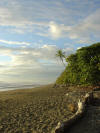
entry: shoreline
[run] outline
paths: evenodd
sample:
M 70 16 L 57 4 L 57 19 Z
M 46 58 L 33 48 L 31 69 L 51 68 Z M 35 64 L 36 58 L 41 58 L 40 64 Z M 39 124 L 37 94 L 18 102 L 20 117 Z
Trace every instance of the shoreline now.
M 24 90 L 25 88 L 25 90 L 29 89 L 27 90 L 32 89 L 39 87 L 42 87 L 44 85 L 38 85 L 36 86 L 32 85 L 34 86 L 29 87 L 31 86 L 27 87 L 29 86 L 25 87 L 13 87 L 9 88 L 11 87 L 8 88 L 0 89 L 0 92 L 12 91 L 16 90 L 14 91 L 19 90 Z
M 61 87 L 55 88 L 54 89 L 53 85 L 43 85 L 45 86 L 35 87 L 36 88 L 17 89 L 6 91 L 1 91 L 0 96 L 0 108 L 1 106 L 0 113 L 1 113 L 0 120 L 0 129 L 0 133 L 4 133 L 13 132 L 17 133 L 18 132 L 28 132 L 32 133 L 35 132 L 39 133 L 46 132 L 50 133 L 57 125 L 60 121 L 62 123 L 65 118 L 69 120 L 74 115 L 77 110 L 77 102 L 80 98 L 82 100 L 87 92 L 91 92 L 90 91 L 80 90 L 77 88 L 70 88 L 70 91 L 68 87 L 60 88 Z M 20 127 L 19 125 L 20 123 Z
M 7 89 L 9 88 L 5 89 L 0 89 L 0 92 L 5 92 L 9 91 L 18 90 L 31 89 L 35 88 L 37 87 L 32 87 L 30 88 L 15 88 Z

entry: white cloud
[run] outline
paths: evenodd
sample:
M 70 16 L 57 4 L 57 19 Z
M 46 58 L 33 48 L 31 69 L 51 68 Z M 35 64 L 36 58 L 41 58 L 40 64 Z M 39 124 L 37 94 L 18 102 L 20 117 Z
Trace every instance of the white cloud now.
M 78 39 L 77 43 L 78 42 L 83 43 L 89 43 L 94 41 L 92 37 L 91 39 L 91 34 L 94 37 L 100 38 L 100 9 L 98 9 L 93 13 L 91 14 L 87 17 L 81 22 L 74 26 L 66 26 L 62 24 L 60 24 L 60 25 L 54 22 L 50 22 L 49 29 L 49 30 L 51 37 L 55 39 L 63 37 L 67 37 L 71 39 Z
M 49 23 L 45 25 L 48 28 L 44 29 L 45 30 L 37 33 L 38 35 L 40 35 L 40 36 L 51 37 L 51 39 L 59 39 L 59 38 L 66 37 L 66 35 L 68 34 L 69 31 L 71 30 L 71 26 L 65 26 L 64 24 L 59 24 L 53 21 L 50 21 Z M 43 30 L 43 29 L 42 30 Z
M 82 1 L 80 0 L 75 0 L 75 2 L 79 3 L 74 5 L 72 3 L 69 7 L 69 5 L 64 5 L 64 3 L 60 1 L 45 1 L 47 0 L 41 1 L 34 1 L 30 0 L 30 1 L 25 0 L 24 2 L 19 0 L 2 0 L 4 1 L 0 1 L 0 25 L 3 26 L 9 26 L 13 27 L 13 31 L 18 33 L 33 32 L 31 31 L 38 33 L 35 31 L 40 30 L 41 30 L 41 33 L 39 32 L 41 35 L 46 35 L 48 31 L 47 30 L 45 34 L 43 31 L 48 29 L 46 29 L 49 25 L 49 35 L 51 35 L 51 37 L 56 38 L 60 37 L 60 34 L 61 36 L 64 29 L 59 28 L 64 26 L 57 24 L 58 21 L 60 24 L 64 24 L 68 28 L 69 24 L 70 26 L 80 22 L 80 20 L 82 20 L 92 12 L 92 8 L 94 7 L 94 3 L 87 0 Z M 84 12 L 86 5 L 90 5 L 92 6 L 88 6 L 88 8 L 87 12 Z M 81 7 L 82 10 L 80 10 L 80 5 Z M 74 1 L 74 0 L 71 0 L 71 2 Z M 52 23 L 50 22 L 53 21 Z M 6 6 L 5 4 L 6 2 Z
M 89 43 L 94 42 L 96 37 L 99 38 L 100 38 L 100 9 L 97 9 L 96 11 L 91 14 L 79 23 L 74 26 L 75 25 L 71 26 L 67 26 L 63 24 L 58 24 L 52 21 L 49 23 L 48 28 L 49 26 L 48 31 L 48 33 L 40 33 L 40 35 L 44 36 L 48 36 L 54 39 L 56 39 L 60 38 L 65 37 L 69 38 L 73 40 L 78 39 L 78 41 L 76 42 L 83 43 Z M 93 36 L 92 38 L 90 37 Z
M 98 37 L 98 33 L 100 36 L 100 9 L 97 9 L 96 11 L 86 18 L 83 20 L 85 21 L 83 21 L 76 26 L 74 27 L 72 27 L 72 29 L 69 33 L 69 37 L 72 39 L 78 39 L 79 37 L 80 41 L 81 42 L 85 42 L 86 44 L 86 42 L 91 40 L 94 41 L 92 40 L 93 36 L 97 37 L 96 36 Z M 92 34 L 92 39 L 91 37 Z
M 59 63 L 57 59 L 55 56 L 57 49 L 58 49 L 57 46 L 53 45 L 48 45 L 46 44 L 39 48 L 30 48 L 32 47 L 24 48 L 21 47 L 17 48 L 13 48 L 2 46 L 0 46 L 0 54 L 4 56 L 10 57 L 10 61 L 5 64 L 6 61 L 0 64 L 4 67 L 1 67 L 0 72 L 0 79 L 4 80 L 7 79 L 8 81 L 15 80 L 21 82 L 21 80 L 26 81 L 26 80 L 29 81 L 35 80 L 33 81 L 35 82 L 40 80 L 40 82 L 44 82 L 44 81 L 49 83 L 54 81 L 63 69 L 64 69 L 62 64 L 61 64 L 59 60 Z M 65 50 L 67 54 L 68 55 L 71 51 L 72 53 L 72 49 L 67 49 Z
M 54 22 L 50 22 L 49 29 L 49 30 L 51 37 L 56 38 L 54 39 L 61 37 L 62 31 L 59 26 L 55 23 Z
M 22 42 L 14 41 L 2 40 L 0 38 L 0 42 L 3 43 L 7 44 L 20 45 L 30 45 L 30 43 L 26 42 Z

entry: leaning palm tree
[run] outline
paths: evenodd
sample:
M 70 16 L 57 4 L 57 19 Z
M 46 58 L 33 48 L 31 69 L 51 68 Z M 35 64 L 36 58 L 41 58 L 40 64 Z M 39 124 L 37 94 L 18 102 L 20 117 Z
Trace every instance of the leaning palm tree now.
M 65 66 L 64 62 L 64 58 L 67 58 L 65 56 L 65 52 L 64 52 L 60 49 L 59 49 L 56 54 L 56 57 L 59 57 L 64 66 Z

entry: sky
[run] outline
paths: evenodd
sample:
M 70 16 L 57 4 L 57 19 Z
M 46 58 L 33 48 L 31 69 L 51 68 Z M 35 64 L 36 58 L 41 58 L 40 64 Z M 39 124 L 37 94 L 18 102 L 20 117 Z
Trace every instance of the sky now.
M 51 83 L 56 81 L 56 79 L 59 75 L 64 69 L 63 65 L 58 58 L 54 57 L 58 49 L 62 49 L 66 53 L 66 57 L 71 54 L 75 52 L 78 48 L 90 45 L 97 42 L 100 42 L 100 0 L 0 0 L 0 82 L 19 83 L 23 83 L 34 84 L 32 83 L 41 84 L 46 84 Z

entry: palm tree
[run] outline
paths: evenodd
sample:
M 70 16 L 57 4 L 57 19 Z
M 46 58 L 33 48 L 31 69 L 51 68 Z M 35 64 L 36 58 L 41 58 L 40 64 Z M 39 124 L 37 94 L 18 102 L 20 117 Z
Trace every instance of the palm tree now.
M 59 57 L 64 66 L 65 66 L 63 58 L 64 60 L 65 57 L 65 52 L 64 52 L 60 49 L 59 49 L 56 54 L 56 57 Z

